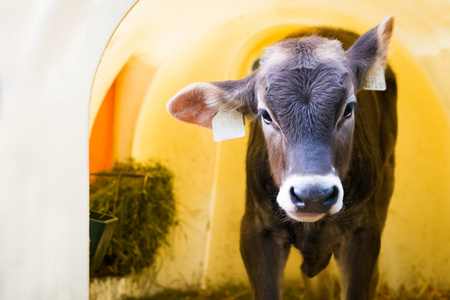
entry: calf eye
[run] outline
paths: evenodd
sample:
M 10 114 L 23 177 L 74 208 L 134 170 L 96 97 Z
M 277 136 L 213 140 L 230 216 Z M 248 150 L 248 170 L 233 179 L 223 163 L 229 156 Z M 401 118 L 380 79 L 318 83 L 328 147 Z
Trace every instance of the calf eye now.
M 266 110 L 262 109 L 260 111 L 259 109 L 258 115 L 262 116 L 263 121 L 267 124 L 271 124 L 272 122 L 272 118 L 271 118 L 269 113 Z
M 345 108 L 343 115 L 344 118 L 348 118 L 352 116 L 355 105 L 355 104 L 353 101 L 352 103 L 348 103 L 346 107 Z

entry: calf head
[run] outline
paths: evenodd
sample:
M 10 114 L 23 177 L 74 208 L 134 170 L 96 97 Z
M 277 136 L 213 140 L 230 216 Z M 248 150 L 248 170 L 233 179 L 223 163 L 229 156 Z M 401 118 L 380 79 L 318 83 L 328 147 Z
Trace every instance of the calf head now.
M 211 128 L 212 118 L 221 110 L 237 110 L 260 123 L 265 137 L 270 167 L 274 181 L 279 189 L 276 201 L 291 219 L 304 222 L 314 222 L 329 214 L 334 214 L 342 210 L 344 193 L 341 181 L 346 175 L 349 169 L 355 123 L 354 110 L 357 105 L 356 92 L 363 86 L 372 67 L 379 65 L 386 67 L 387 50 L 393 27 L 393 17 L 388 17 L 378 26 L 362 35 L 346 52 L 339 41 L 322 38 L 314 35 L 300 39 L 288 39 L 277 43 L 267 49 L 260 61 L 260 67 L 246 78 L 239 80 L 208 83 L 194 83 L 183 89 L 170 100 L 167 106 L 170 114 L 180 120 Z

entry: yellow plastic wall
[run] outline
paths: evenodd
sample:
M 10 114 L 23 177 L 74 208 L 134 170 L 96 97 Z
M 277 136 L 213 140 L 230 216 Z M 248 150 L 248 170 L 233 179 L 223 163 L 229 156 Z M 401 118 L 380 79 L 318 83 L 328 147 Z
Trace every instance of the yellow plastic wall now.
M 331 0 L 311 1 L 239 1 L 184 1 L 140 1 L 119 26 L 104 55 L 94 83 L 91 107 L 91 120 L 95 120 L 95 115 L 108 88 L 115 76 L 130 57 L 136 57 L 152 76 L 142 100 L 138 118 L 127 120 L 135 125 L 132 141 L 131 154 L 138 159 L 156 158 L 166 164 L 176 175 L 175 192 L 177 197 L 180 225 L 173 233 L 173 245 L 169 255 L 162 255 L 158 282 L 164 286 L 180 287 L 214 285 L 230 281 L 247 280 L 238 249 L 240 219 L 244 209 L 246 138 L 217 143 L 213 142 L 212 133 L 205 129 L 175 121 L 166 113 L 165 104 L 178 90 L 192 82 L 238 79 L 248 74 L 254 61 L 263 52 L 262 48 L 303 26 L 326 25 L 341 27 L 361 33 L 375 26 L 388 15 L 395 14 L 396 22 L 389 61 L 397 75 L 399 91 L 399 133 L 397 147 L 396 185 L 384 233 L 380 262 L 381 281 L 396 289 L 404 283 L 414 288 L 428 282 L 438 285 L 450 284 L 450 129 L 449 124 L 450 102 L 450 87 L 447 73 L 450 68 L 450 5 L 443 1 L 335 1 Z M 300 279 L 299 266 L 301 258 L 293 251 L 286 269 L 286 279 Z M 124 83 L 121 89 L 133 88 L 133 82 Z

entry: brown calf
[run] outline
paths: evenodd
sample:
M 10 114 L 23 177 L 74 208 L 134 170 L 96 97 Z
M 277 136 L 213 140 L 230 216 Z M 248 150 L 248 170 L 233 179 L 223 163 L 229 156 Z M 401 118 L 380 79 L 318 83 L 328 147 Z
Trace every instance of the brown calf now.
M 387 66 L 387 50 L 393 27 L 393 17 L 388 17 L 379 25 L 360 37 L 347 31 L 325 28 L 316 28 L 300 33 L 301 38 L 292 38 L 281 41 L 266 50 L 260 61 L 260 67 L 249 76 L 241 80 L 207 83 L 195 83 L 183 89 L 169 101 L 167 110 L 177 119 L 210 128 L 212 119 L 219 110 L 238 110 L 252 120 L 247 155 L 247 182 L 246 205 L 241 228 L 241 252 L 250 281 L 255 299 L 280 299 L 284 267 L 292 245 L 299 249 L 304 259 L 301 267 L 311 297 L 316 299 L 330 297 L 332 290 L 326 286 L 331 282 L 323 271 L 334 253 L 341 270 L 342 299 L 372 299 L 377 281 L 377 260 L 380 248 L 380 239 L 393 189 L 394 152 L 397 130 L 396 100 L 397 96 L 395 76 Z M 386 91 L 369 91 L 362 89 L 376 68 L 386 71 Z

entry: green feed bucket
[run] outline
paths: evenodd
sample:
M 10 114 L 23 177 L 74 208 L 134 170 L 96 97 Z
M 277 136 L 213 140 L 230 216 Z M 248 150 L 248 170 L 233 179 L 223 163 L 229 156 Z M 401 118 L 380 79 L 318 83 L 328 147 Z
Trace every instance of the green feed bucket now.
M 108 246 L 110 242 L 115 229 L 118 222 L 118 218 L 116 217 L 93 211 L 90 211 L 90 220 L 89 229 L 90 245 L 89 249 L 90 253 L 90 272 L 98 270 L 102 262 L 106 252 Z

